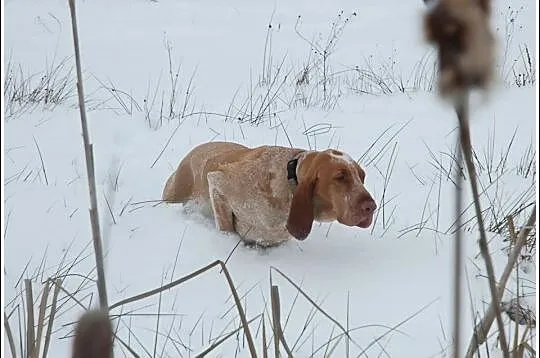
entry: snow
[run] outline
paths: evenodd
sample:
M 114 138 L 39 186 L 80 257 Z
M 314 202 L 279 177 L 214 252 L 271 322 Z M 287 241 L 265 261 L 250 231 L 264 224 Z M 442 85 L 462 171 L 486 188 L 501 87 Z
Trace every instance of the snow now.
M 345 91 L 353 75 L 332 83 L 328 93 L 332 104 L 325 106 L 319 85 L 308 83 L 299 102 L 313 105 L 288 106 L 297 96 L 292 78 L 304 65 L 318 56 L 294 30 L 323 47 L 339 12 L 349 19 L 328 60 L 332 73 L 368 66 L 406 80 L 411 88 L 417 62 L 430 51 L 421 38 L 421 15 L 425 9 L 422 2 L 341 0 L 332 2 L 294 1 L 195 1 L 98 0 L 77 2 L 90 129 L 94 151 L 100 216 L 104 235 L 107 286 L 110 304 L 180 278 L 218 259 L 226 261 L 249 319 L 265 312 L 266 335 L 271 338 L 270 279 L 279 286 L 285 336 L 297 357 L 308 357 L 340 330 L 319 312 L 271 267 L 277 268 L 297 284 L 333 318 L 352 329 L 350 351 L 355 357 L 367 346 L 366 356 L 425 357 L 450 356 L 452 329 L 452 272 L 454 184 L 445 172 L 451 168 L 457 121 L 452 109 L 425 88 L 389 93 L 362 94 Z M 195 145 L 209 140 L 230 140 L 251 146 L 270 144 L 320 149 L 337 148 L 359 161 L 366 172 L 366 186 L 380 207 L 373 227 L 365 230 L 334 224 L 317 224 L 306 241 L 291 241 L 277 248 L 262 251 L 238 245 L 238 237 L 217 232 L 213 220 L 191 208 L 159 204 L 164 184 L 183 156 Z M 81 276 L 95 276 L 88 211 L 89 201 L 76 93 L 65 103 L 3 119 L 4 244 L 4 283 L 6 312 L 20 302 L 20 275 L 41 280 L 65 272 L 71 261 L 75 263 L 63 283 L 87 307 L 97 302 L 95 285 Z M 510 65 L 504 64 L 501 77 L 488 97 L 474 96 L 471 127 L 479 168 L 488 227 L 523 204 L 536 201 L 536 172 L 524 175 L 528 149 L 536 150 L 536 87 L 512 85 Z M 113 310 L 111 314 L 136 313 L 116 321 L 119 336 L 139 354 L 173 356 L 194 356 L 209 346 L 215 338 L 240 326 L 224 275 L 216 267 L 200 277 L 152 297 Z M 9 61 L 26 74 L 38 72 L 72 54 L 71 25 L 66 1 L 6 0 L 4 69 Z M 508 64 L 519 58 L 519 47 L 526 44 L 535 55 L 535 6 L 523 0 L 495 1 L 494 19 L 501 54 L 507 52 Z M 467 282 L 463 289 L 463 344 L 469 343 L 474 315 L 481 315 L 490 301 L 484 267 L 478 252 L 474 219 L 464 226 Z M 256 125 L 221 116 L 228 113 L 233 117 L 250 110 L 244 101 L 252 93 L 256 107 L 265 102 L 256 96 L 278 88 L 260 84 L 268 73 L 284 81 L 286 71 L 291 71 L 266 120 Z M 56 322 L 49 356 L 67 356 L 73 323 L 83 310 L 61 293 L 62 304 Z M 166 113 L 171 86 L 168 48 L 174 73 L 180 64 L 175 112 L 180 113 L 186 101 L 186 113 L 205 112 L 180 119 L 160 119 L 161 101 L 164 97 Z M 218 347 L 210 356 L 250 356 L 240 332 Z M 506 262 L 503 236 L 490 232 L 490 247 L 499 277 Z M 536 292 L 536 270 L 532 268 L 519 276 L 535 283 L 523 289 L 531 302 Z M 99 82 L 129 94 L 141 108 L 122 95 L 127 110 Z M 250 325 L 261 355 L 262 335 L 259 318 Z M 467 180 L 464 222 L 474 217 Z M 336 347 L 333 356 L 345 356 L 345 338 Z M 495 338 L 489 339 L 489 349 L 497 355 Z M 161 310 L 156 344 L 155 335 L 159 305 Z M 122 346 L 116 343 L 117 356 L 125 355 Z M 517 218 L 522 225 L 529 211 Z M 262 66 L 272 60 L 270 73 Z M 16 318 L 9 321 L 18 333 Z M 512 275 L 510 297 L 516 285 Z M 324 357 L 325 347 L 314 355 Z M 282 73 L 276 69 L 283 59 Z

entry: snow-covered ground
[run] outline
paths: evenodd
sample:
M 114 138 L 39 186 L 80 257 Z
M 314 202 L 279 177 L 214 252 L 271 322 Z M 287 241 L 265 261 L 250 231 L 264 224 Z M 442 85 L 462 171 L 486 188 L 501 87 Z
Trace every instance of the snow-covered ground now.
M 425 10 L 422 1 L 261 1 L 85 0 L 77 3 L 91 138 L 94 146 L 100 214 L 104 236 L 109 304 L 175 280 L 218 259 L 226 261 L 249 319 L 264 313 L 267 339 L 271 339 L 270 280 L 279 286 L 285 337 L 297 357 L 325 356 L 337 341 L 333 356 L 359 356 L 426 357 L 449 356 L 452 339 L 452 275 L 454 168 L 456 119 L 453 110 L 433 94 L 432 52 L 422 39 L 421 16 Z M 22 111 L 18 103 L 6 101 L 3 124 L 4 242 L 4 307 L 9 314 L 20 303 L 21 278 L 33 277 L 37 310 L 39 283 L 49 277 L 62 275 L 64 288 L 87 307 L 97 302 L 85 164 L 73 76 L 71 25 L 66 1 L 5 1 L 4 75 L 12 80 L 6 84 L 26 94 L 56 68 L 56 90 L 67 77 L 66 100 Z M 366 184 L 380 206 L 373 228 L 367 230 L 332 224 L 316 225 L 307 240 L 263 251 L 237 246 L 238 237 L 219 233 L 209 218 L 158 202 L 165 182 L 182 157 L 197 143 L 220 139 L 255 145 L 272 144 L 319 149 L 337 147 L 359 160 L 367 173 Z M 528 69 L 536 69 L 535 4 L 524 0 L 495 1 L 494 23 L 499 41 L 499 81 L 487 98 L 473 97 L 472 132 L 483 195 L 482 200 L 498 277 L 506 261 L 504 236 L 495 233 L 499 220 L 536 200 L 536 84 L 515 85 L 514 74 L 525 83 Z M 152 297 L 114 309 L 119 337 L 141 356 L 195 356 L 224 334 L 241 326 L 224 277 L 216 267 L 200 277 Z M 464 304 L 463 344 L 468 343 L 475 317 L 482 315 L 489 302 L 484 266 L 478 252 L 470 193 L 466 190 L 465 234 L 467 282 L 463 290 Z M 82 308 L 62 292 L 49 356 L 68 356 L 70 334 Z M 212 357 L 250 356 L 240 330 L 212 352 Z M 534 263 L 522 265 L 520 291 L 535 310 L 536 272 Z M 351 330 L 352 341 L 332 339 L 343 332 L 304 298 L 273 266 L 299 285 L 330 316 Z M 261 355 L 263 342 L 260 316 L 250 326 Z M 18 333 L 18 319 L 22 307 L 10 316 L 11 328 Z M 506 298 L 514 298 L 516 284 L 512 276 Z M 131 355 L 117 342 L 117 356 Z M 496 355 L 496 338 L 488 340 L 490 350 Z M 527 210 L 515 219 L 520 226 L 528 214 Z M 525 45 L 530 53 L 532 65 L 527 64 Z

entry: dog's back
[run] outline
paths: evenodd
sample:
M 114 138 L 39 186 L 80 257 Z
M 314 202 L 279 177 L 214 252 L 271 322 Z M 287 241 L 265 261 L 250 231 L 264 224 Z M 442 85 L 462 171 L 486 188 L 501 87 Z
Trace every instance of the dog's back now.
M 208 184 L 205 177 L 208 172 L 215 170 L 218 166 L 235 160 L 240 155 L 249 151 L 250 149 L 240 144 L 229 142 L 209 142 L 200 145 L 192 149 L 184 158 L 180 163 L 176 171 L 171 175 L 167 181 L 163 191 L 162 200 L 169 202 L 184 203 L 192 199 L 199 197 L 208 198 Z

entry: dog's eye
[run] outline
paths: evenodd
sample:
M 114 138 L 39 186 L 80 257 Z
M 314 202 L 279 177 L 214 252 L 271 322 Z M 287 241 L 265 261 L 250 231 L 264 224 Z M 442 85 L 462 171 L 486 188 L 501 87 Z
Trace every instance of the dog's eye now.
M 346 180 L 346 173 L 344 171 L 340 171 L 335 174 L 334 179 L 335 180 L 339 182 L 345 182 Z

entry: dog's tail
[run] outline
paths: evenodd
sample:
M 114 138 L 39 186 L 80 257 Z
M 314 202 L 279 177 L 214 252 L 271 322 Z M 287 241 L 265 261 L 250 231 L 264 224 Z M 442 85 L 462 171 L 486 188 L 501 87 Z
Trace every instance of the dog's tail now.
M 162 197 L 162 201 L 173 203 L 185 203 L 191 199 L 193 192 L 194 185 L 193 176 L 193 171 L 189 160 L 184 159 L 180 164 L 177 169 L 168 179 L 163 190 Z

